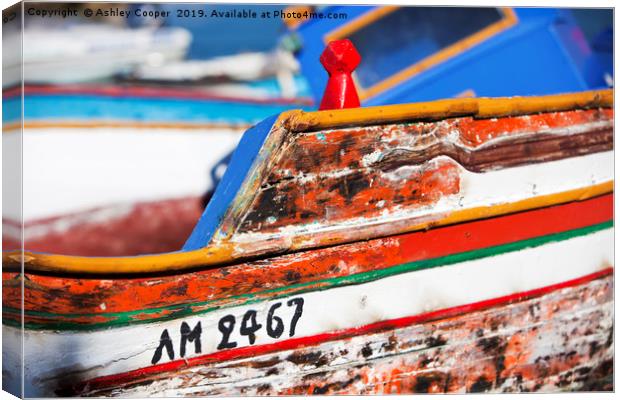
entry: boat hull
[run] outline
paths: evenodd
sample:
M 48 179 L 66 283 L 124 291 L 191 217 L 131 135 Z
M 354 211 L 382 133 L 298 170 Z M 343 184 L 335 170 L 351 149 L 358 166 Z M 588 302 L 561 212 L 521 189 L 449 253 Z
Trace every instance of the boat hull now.
M 133 257 L 82 257 L 11 251 L 3 255 L 3 330 L 11 352 L 3 365 L 6 377 L 19 370 L 19 349 L 24 348 L 26 396 L 301 394 L 593 390 L 612 390 L 613 358 L 613 116 L 610 91 L 547 98 L 453 101 L 375 109 L 288 113 L 265 120 L 245 133 L 221 183 L 181 252 Z
M 573 390 L 613 390 L 613 333 L 610 322 L 613 314 L 613 282 L 610 275 L 587 278 L 573 286 L 562 287 L 520 302 L 512 303 L 507 299 L 422 315 L 411 319 L 412 325 L 391 329 L 390 325 L 396 326 L 410 322 L 401 320 L 381 324 L 376 331 L 364 332 L 364 327 L 342 333 L 341 338 L 316 344 L 296 343 L 289 349 L 272 353 L 242 355 L 222 360 L 214 357 L 195 367 L 161 369 L 156 373 L 140 377 L 133 374 L 122 374 L 94 381 L 81 387 L 80 395 L 109 396 L 184 396 L 243 395 L 371 394 L 455 393 L 476 392 L 551 392 Z
M 173 251 L 181 247 L 201 214 L 207 199 L 217 182 L 213 180 L 212 170 L 233 150 L 241 134 L 241 130 L 233 128 L 205 129 L 185 129 L 178 127 L 150 129 L 135 127 L 100 127 L 94 128 L 26 128 L 21 136 L 18 131 L 4 133 L 5 146 L 18 145 L 23 138 L 24 156 L 30 161 L 24 166 L 23 183 L 23 208 L 18 204 L 6 209 L 3 215 L 3 238 L 5 250 L 21 248 L 21 217 L 24 217 L 24 246 L 26 250 L 86 256 L 114 256 L 143 254 Z
M 23 173 L 23 208 L 20 200 L 7 205 L 3 211 L 3 241 L 5 250 L 20 249 L 22 242 L 22 217 L 24 221 L 24 248 L 31 251 L 88 256 L 117 256 L 167 252 L 179 249 L 201 213 L 225 167 L 225 160 L 235 148 L 244 130 L 266 116 L 297 106 L 308 107 L 308 98 L 285 99 L 259 93 L 231 97 L 206 91 L 139 86 L 89 85 L 39 86 L 28 85 L 22 88 L 7 89 L 3 95 L 3 105 L 7 112 L 3 113 L 4 145 L 7 149 L 23 149 L 24 164 Z M 4 154 L 12 165 L 21 165 L 21 150 Z
M 471 361 L 471 368 L 451 373 L 456 379 L 445 391 L 560 390 L 567 379 L 566 389 L 588 388 L 596 381 L 606 382 L 608 361 L 614 357 L 611 344 L 613 297 L 613 226 L 610 220 L 612 195 L 580 202 L 428 231 L 288 255 L 247 264 L 172 276 L 113 280 L 46 277 L 26 274 L 24 336 L 26 396 L 76 395 L 113 395 L 255 394 L 330 393 L 417 392 L 415 375 L 430 372 L 420 366 L 421 354 L 445 350 L 445 358 L 436 362 L 442 372 Z M 514 347 L 502 357 L 512 363 L 504 379 L 490 380 L 491 371 L 476 371 L 481 354 L 457 353 L 467 348 L 466 337 L 479 342 L 502 340 Z M 19 289 L 20 279 L 5 272 L 5 324 L 3 336 L 18 347 L 21 337 L 18 308 L 6 296 Z M 334 355 L 334 364 L 310 355 L 358 347 L 366 357 Z M 219 375 L 204 371 L 241 363 L 253 372 L 230 368 L 238 376 L 219 379 Z M 378 346 L 395 335 L 405 344 L 376 359 L 367 354 L 381 355 Z M 431 343 L 430 334 L 439 340 L 427 350 L 413 351 L 410 343 Z M 569 357 L 564 363 L 551 362 L 549 372 L 539 371 L 547 357 L 554 360 Z M 450 328 L 438 336 L 438 325 L 453 323 L 466 331 Z M 300 354 L 300 362 L 288 372 L 291 354 Z M 400 389 L 378 385 L 383 382 L 405 382 Z M 388 375 L 389 368 L 402 371 L 402 377 Z M 358 367 L 365 371 L 349 385 L 343 385 L 357 375 Z M 52 367 L 49 362 L 60 354 L 62 358 Z M 260 390 L 257 382 L 273 382 Z M 593 375 L 576 370 L 589 367 Z M 47 308 L 44 298 L 56 300 Z M 18 367 L 4 363 L 8 372 Z M 312 385 L 311 370 L 318 374 Z M 570 340 L 560 341 L 566 331 Z M 472 352 L 481 350 L 471 343 Z
M 261 345 L 237 348 L 150 366 L 120 373 L 78 380 L 89 373 L 75 374 L 66 369 L 52 381 L 30 364 L 26 368 L 31 386 L 26 388 L 26 396 L 167 396 L 337 394 L 392 394 L 452 392 L 508 392 L 586 390 L 613 390 L 613 280 L 610 270 L 603 270 L 577 279 L 534 290 L 426 313 L 309 336 L 281 341 L 275 345 Z M 126 347 L 122 341 L 103 345 L 96 340 L 81 341 L 74 338 L 64 343 L 83 344 L 82 357 L 87 352 L 97 359 L 113 345 Z M 28 354 L 40 339 L 27 334 L 25 343 Z M 135 330 L 124 335 L 144 335 L 144 330 Z M 10 328 L 4 327 L 4 338 L 11 336 Z M 27 355 L 27 359 L 36 360 L 34 354 Z

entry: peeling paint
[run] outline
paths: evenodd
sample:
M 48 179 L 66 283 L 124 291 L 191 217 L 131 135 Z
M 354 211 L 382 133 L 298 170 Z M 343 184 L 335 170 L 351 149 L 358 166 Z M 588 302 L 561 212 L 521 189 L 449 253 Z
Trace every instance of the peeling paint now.
M 113 389 L 108 390 L 93 383 L 77 393 L 84 396 L 206 395 L 293 395 L 316 394 L 400 394 L 423 393 L 508 392 L 586 390 L 611 390 L 607 379 L 612 375 L 613 343 L 608 340 L 613 309 L 613 283 L 610 277 L 510 305 L 477 312 L 472 312 L 400 328 L 247 358 L 242 361 L 212 363 L 154 376 L 148 376 L 129 382 L 116 382 Z M 536 318 L 531 318 L 530 311 L 533 307 L 540 310 Z

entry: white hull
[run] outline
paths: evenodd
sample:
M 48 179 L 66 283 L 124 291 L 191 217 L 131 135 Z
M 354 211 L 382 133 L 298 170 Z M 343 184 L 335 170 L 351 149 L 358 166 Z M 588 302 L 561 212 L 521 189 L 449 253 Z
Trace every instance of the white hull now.
M 609 267 L 613 262 L 613 228 L 535 247 L 446 266 L 405 273 L 370 282 L 291 296 L 285 298 L 214 311 L 182 319 L 88 332 L 26 331 L 24 345 L 26 362 L 26 396 L 54 395 L 51 391 L 59 381 L 70 377 L 77 382 L 92 378 L 125 372 L 153 365 L 154 356 L 164 331 L 168 333 L 176 359 L 180 358 L 181 324 L 186 323 L 192 330 L 199 322 L 202 329 L 200 354 L 209 354 L 222 350 L 223 336 L 218 326 L 226 315 L 233 315 L 237 323 L 227 343 L 235 343 L 234 349 L 249 346 L 249 336 L 239 334 L 239 324 L 250 309 L 256 311 L 257 320 L 263 327 L 256 331 L 254 346 L 290 339 L 290 330 L 296 305 L 286 305 L 292 299 L 303 298 L 302 314 L 297 320 L 293 338 L 301 338 L 424 313 L 477 302 L 548 286 L 584 276 Z M 266 333 L 267 316 L 274 303 L 282 303 L 274 314 L 284 320 L 284 331 L 278 339 L 271 337 Z M 20 329 L 4 326 L 4 341 L 17 350 L 20 339 Z M 196 357 L 195 342 L 187 342 L 185 358 Z M 156 365 L 170 361 L 166 347 L 162 347 Z M 10 371 L 19 366 L 10 364 L 10 360 L 2 367 Z
M 26 222 L 79 212 L 97 207 L 202 195 L 212 188 L 211 168 L 235 148 L 242 133 L 241 129 L 166 129 L 125 127 L 121 128 L 29 128 L 25 130 L 23 141 L 23 217 Z M 19 221 L 19 204 L 6 204 L 6 209 L 13 213 L 4 213 L 3 218 Z M 4 146 L 11 146 L 21 138 L 16 132 L 3 134 Z

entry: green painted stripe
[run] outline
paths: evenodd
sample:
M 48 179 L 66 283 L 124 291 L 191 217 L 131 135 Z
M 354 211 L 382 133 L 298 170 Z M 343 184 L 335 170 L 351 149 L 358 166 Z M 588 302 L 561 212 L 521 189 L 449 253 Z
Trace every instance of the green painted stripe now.
M 222 299 L 125 312 L 113 313 L 58 314 L 45 312 L 27 311 L 27 315 L 53 319 L 48 323 L 26 323 L 26 329 L 69 330 L 76 330 L 80 331 L 101 329 L 138 324 L 160 322 L 192 315 L 202 315 L 216 310 L 278 299 L 314 291 L 320 291 L 342 286 L 353 285 L 369 282 L 388 277 L 409 272 L 445 266 L 540 246 L 598 232 L 613 227 L 613 219 L 603 223 L 563 232 L 476 250 L 402 264 L 380 270 L 370 271 L 352 275 L 301 283 L 254 293 L 242 294 L 226 298 L 228 305 L 215 305 L 196 312 L 193 307 L 204 307 L 222 300 Z M 62 321 L 52 321 L 58 318 L 78 318 L 80 317 L 108 317 L 110 321 L 90 324 Z M 22 326 L 19 322 L 3 318 L 3 325 Z M 3 307 L 3 313 L 20 314 L 20 310 L 7 307 Z M 144 319 L 150 315 L 159 314 L 166 311 L 168 315 Z M 268 298 L 261 298 L 267 294 Z

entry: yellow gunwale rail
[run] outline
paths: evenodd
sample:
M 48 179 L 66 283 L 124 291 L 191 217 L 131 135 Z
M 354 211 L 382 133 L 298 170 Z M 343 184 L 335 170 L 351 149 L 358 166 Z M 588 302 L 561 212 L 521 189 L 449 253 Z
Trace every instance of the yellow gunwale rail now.
M 613 93 L 611 89 L 568 94 L 532 97 L 458 99 L 401 105 L 311 112 L 293 111 L 282 113 L 276 125 L 283 124 L 293 133 L 347 126 L 402 122 L 464 116 L 472 116 L 478 118 L 488 118 L 588 108 L 613 107 Z M 25 271 L 88 275 L 111 275 L 148 274 L 180 271 L 203 267 L 210 267 L 242 260 L 243 254 L 237 251 L 238 244 L 225 242 L 216 244 L 194 251 L 123 257 L 87 257 L 15 251 L 3 253 L 4 268 L 24 264 Z M 613 191 L 613 180 L 595 186 L 531 198 L 516 202 L 455 212 L 440 220 L 409 227 L 401 233 L 423 229 L 428 225 L 439 226 L 557 204 L 578 200 L 583 200 Z
M 287 128 L 293 132 L 303 132 L 352 126 L 415 121 L 420 120 L 435 120 L 454 117 L 471 116 L 475 118 L 493 118 L 549 112 L 565 111 L 573 109 L 606 108 L 613 107 L 613 93 L 611 89 L 542 96 L 490 98 L 459 98 L 399 105 L 379 106 L 334 110 L 307 112 L 298 110 L 289 112 L 288 118 L 284 121 Z

